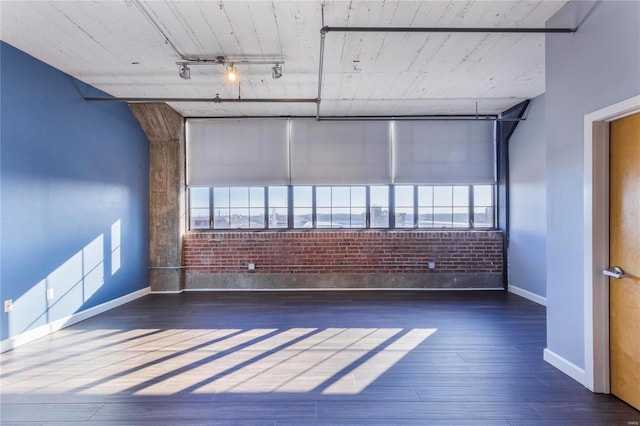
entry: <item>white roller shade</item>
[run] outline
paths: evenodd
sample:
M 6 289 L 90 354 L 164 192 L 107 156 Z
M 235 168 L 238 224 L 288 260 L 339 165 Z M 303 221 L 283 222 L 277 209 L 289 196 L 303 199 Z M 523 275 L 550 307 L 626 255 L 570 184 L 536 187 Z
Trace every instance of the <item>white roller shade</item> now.
M 444 183 L 495 183 L 494 150 L 494 121 L 399 121 L 394 123 L 394 183 Z
M 319 121 L 304 119 L 291 120 L 291 183 L 295 185 L 304 184 L 382 184 L 391 182 L 391 155 L 389 122 L 331 121 Z
M 193 186 L 258 185 L 276 185 L 289 183 L 288 155 L 288 129 L 287 120 L 271 119 L 188 119 L 186 128 L 188 185 Z

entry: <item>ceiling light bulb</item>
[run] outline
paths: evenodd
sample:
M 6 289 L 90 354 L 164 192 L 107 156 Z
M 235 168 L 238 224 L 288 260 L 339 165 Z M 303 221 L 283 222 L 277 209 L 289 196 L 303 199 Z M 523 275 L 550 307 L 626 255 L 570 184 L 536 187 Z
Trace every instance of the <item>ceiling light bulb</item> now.
M 282 78 L 282 65 L 278 63 L 276 63 L 272 68 L 272 78 L 275 79 L 279 79 L 281 76 Z
M 227 78 L 232 82 L 236 81 L 237 77 L 237 71 L 235 67 L 231 64 L 227 71 Z
M 190 78 L 190 68 L 185 64 L 181 64 L 179 68 L 179 77 L 185 80 L 189 80 Z

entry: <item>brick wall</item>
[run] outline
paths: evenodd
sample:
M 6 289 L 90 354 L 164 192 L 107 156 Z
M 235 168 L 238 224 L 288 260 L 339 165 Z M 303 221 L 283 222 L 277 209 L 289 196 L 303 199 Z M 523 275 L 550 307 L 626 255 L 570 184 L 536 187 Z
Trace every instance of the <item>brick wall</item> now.
M 254 263 L 256 267 L 255 273 L 271 274 L 294 273 L 318 274 L 325 273 L 410 273 L 493 274 L 498 275 L 502 273 L 502 259 L 503 237 L 500 231 L 324 231 L 204 232 L 186 233 L 184 240 L 184 263 L 190 273 L 249 273 L 247 263 Z M 428 269 L 428 262 L 435 262 L 435 270 Z

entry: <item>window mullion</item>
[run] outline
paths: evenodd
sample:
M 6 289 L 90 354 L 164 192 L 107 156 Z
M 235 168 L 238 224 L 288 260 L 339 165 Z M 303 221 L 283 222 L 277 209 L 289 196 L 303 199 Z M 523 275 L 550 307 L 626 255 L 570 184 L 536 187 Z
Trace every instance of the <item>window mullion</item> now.
M 293 229 L 294 225 L 294 221 L 293 190 L 293 185 L 288 185 L 287 188 L 287 202 L 288 200 L 287 209 L 288 214 L 287 219 L 287 228 L 289 229 Z
M 208 199 L 209 203 L 209 229 L 213 229 L 214 227 L 214 213 L 213 192 L 213 187 L 209 187 L 209 195 Z
M 389 186 L 388 203 L 389 201 L 389 229 L 394 229 L 396 228 L 396 224 L 395 217 L 396 217 L 395 210 L 395 187 L 392 183 Z
M 268 191 L 268 187 L 265 186 L 264 189 L 264 210 L 263 214 L 264 218 L 264 229 L 270 229 L 270 225 L 269 220 L 270 216 L 269 211 L 269 202 Z
M 414 229 L 418 228 L 418 224 L 420 220 L 418 216 L 418 185 L 413 185 L 413 227 Z
M 468 216 L 469 228 L 474 228 L 475 226 L 474 214 L 475 210 L 474 203 L 474 189 L 473 185 L 469 185 L 468 206 L 469 204 L 468 210 L 469 208 Z
M 368 185 L 366 186 L 365 187 L 365 229 L 369 229 L 371 226 L 371 217 L 370 212 L 371 208 L 370 195 L 370 186 Z
M 316 186 L 312 186 L 312 229 L 315 229 L 317 226 L 317 215 L 316 208 L 317 210 L 316 199 Z

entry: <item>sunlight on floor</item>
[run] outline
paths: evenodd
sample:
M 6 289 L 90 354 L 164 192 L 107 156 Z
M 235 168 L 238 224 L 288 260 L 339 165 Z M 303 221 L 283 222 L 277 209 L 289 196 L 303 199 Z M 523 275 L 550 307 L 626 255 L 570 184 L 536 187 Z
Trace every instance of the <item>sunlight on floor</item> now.
M 172 395 L 181 393 L 202 394 L 240 393 L 245 394 L 270 393 L 288 393 L 357 394 L 362 392 L 434 333 L 437 329 L 365 328 L 294 328 L 284 329 L 257 329 L 137 330 L 124 333 L 116 331 L 96 330 L 71 336 L 75 343 L 73 350 L 63 348 L 46 355 L 48 374 L 38 375 L 39 367 L 7 363 L 4 358 L 3 386 L 14 391 L 52 394 L 69 392 L 81 395 L 127 395 L 150 396 Z M 51 373 L 51 364 L 60 366 Z

